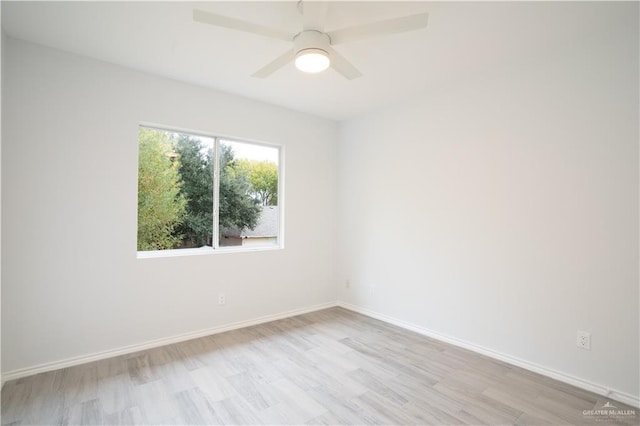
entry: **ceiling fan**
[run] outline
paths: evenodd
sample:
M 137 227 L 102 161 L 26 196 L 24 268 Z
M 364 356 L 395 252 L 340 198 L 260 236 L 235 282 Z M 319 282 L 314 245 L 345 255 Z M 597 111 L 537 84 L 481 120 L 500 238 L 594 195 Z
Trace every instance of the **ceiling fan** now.
M 286 65 L 291 61 L 295 61 L 296 67 L 302 71 L 313 73 L 323 71 L 330 66 L 346 78 L 350 80 L 360 77 L 362 73 L 331 46 L 376 36 L 386 35 L 420 29 L 426 27 L 428 18 L 428 13 L 422 13 L 326 32 L 324 30 L 328 5 L 328 1 L 304 1 L 300 0 L 297 6 L 303 17 L 303 23 L 302 30 L 296 34 L 209 12 L 197 9 L 193 10 L 193 19 L 197 22 L 255 34 L 270 38 L 288 41 L 293 43 L 293 48 L 283 54 L 254 73 L 254 77 L 265 78 Z

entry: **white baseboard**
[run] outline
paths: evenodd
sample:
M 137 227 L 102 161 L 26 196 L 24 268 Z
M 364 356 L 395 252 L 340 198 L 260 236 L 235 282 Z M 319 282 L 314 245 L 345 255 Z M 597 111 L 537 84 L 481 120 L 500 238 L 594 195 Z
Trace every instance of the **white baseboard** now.
M 453 345 L 499 360 L 554 379 L 632 406 L 640 408 L 640 397 L 619 391 L 610 389 L 604 386 L 551 369 L 547 367 L 489 349 L 454 337 L 441 334 L 420 326 L 346 302 L 338 301 L 337 306 L 386 322 Z
M 337 302 L 330 302 L 265 316 L 206 329 L 153 340 L 141 343 L 66 359 L 1 373 L 2 383 L 13 380 L 41 373 L 60 369 L 136 352 L 207 336 L 273 321 L 312 312 L 337 306 Z

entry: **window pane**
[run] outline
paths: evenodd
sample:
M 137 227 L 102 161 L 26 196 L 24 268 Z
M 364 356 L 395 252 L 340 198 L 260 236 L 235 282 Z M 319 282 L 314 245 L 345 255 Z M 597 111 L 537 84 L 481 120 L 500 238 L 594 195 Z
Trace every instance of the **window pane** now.
M 213 231 L 213 153 L 214 139 L 206 137 L 184 134 L 176 134 L 176 150 L 179 164 L 178 169 L 181 179 L 181 193 L 187 201 L 185 218 L 177 228 L 177 233 L 180 239 L 180 244 L 175 248 L 191 248 L 207 246 L 212 247 Z
M 220 144 L 219 226 L 220 230 L 219 246 L 268 246 L 278 244 L 279 226 L 278 187 L 278 168 L 279 152 L 278 148 L 246 143 L 222 140 Z
M 163 130 L 140 127 L 138 136 L 139 152 L 138 187 L 138 251 L 172 249 L 211 246 L 213 230 L 213 139 Z
M 148 251 L 227 246 L 274 246 L 278 244 L 280 215 L 278 204 L 279 166 L 279 148 L 152 128 L 140 127 L 138 136 L 139 152 L 138 187 L 138 251 Z M 214 218 L 214 211 L 218 208 L 218 222 Z

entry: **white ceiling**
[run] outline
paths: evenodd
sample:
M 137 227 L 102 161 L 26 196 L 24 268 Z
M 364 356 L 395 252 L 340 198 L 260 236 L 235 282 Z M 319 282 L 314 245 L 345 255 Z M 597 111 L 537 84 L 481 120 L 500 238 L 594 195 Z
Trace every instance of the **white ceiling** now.
M 326 31 L 421 12 L 429 12 L 429 24 L 426 29 L 339 45 L 334 48 L 352 62 L 365 76 L 350 82 L 331 69 L 318 75 L 302 74 L 291 64 L 266 79 L 252 78 L 251 74 L 291 47 L 285 42 L 194 22 L 192 16 L 193 7 L 297 33 L 303 24 L 295 2 L 20 2 L 2 1 L 2 23 L 5 34 L 17 38 L 190 83 L 244 96 L 335 120 L 344 120 L 412 96 L 417 93 L 430 91 L 501 68 L 571 48 L 619 21 L 621 10 L 612 3 L 532 2 L 463 3 L 459 2 L 330 2 Z

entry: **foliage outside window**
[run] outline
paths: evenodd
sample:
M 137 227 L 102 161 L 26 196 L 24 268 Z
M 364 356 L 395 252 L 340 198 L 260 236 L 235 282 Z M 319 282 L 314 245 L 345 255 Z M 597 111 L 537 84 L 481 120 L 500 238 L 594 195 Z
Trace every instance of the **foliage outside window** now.
M 278 245 L 279 225 L 278 189 L 279 185 L 279 149 L 275 147 L 145 127 L 140 127 L 138 137 L 139 158 L 138 173 L 138 218 L 137 251 L 152 251 L 174 249 L 213 248 L 236 246 L 266 247 Z

